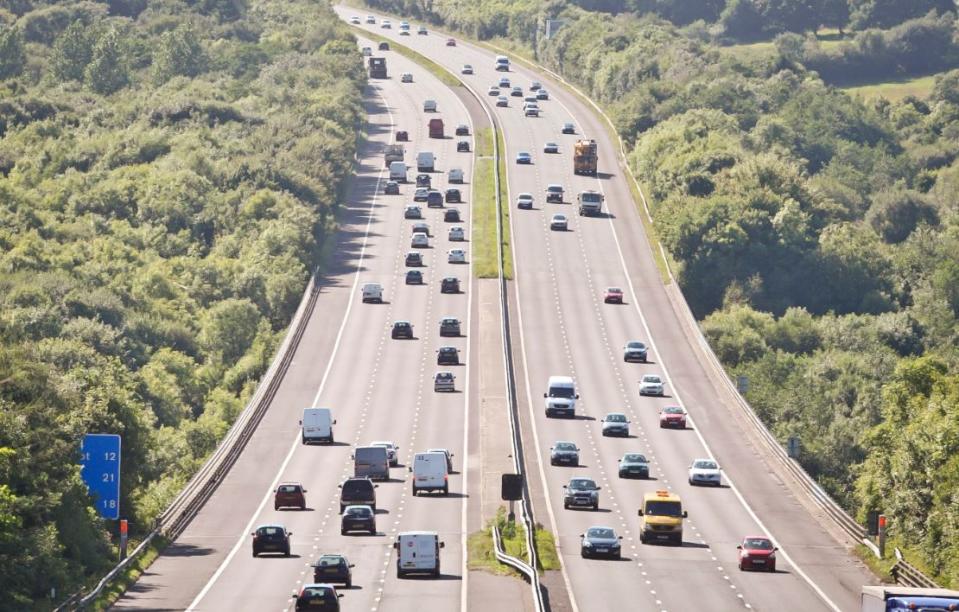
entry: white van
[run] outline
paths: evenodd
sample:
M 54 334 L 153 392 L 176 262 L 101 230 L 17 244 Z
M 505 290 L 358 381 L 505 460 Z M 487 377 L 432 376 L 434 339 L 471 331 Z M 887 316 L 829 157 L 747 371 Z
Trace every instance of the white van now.
M 448 172 L 448 183 L 463 183 L 464 179 L 464 174 L 462 169 L 458 168 L 451 168 Z
M 548 380 L 548 391 L 544 393 L 545 403 L 545 412 L 547 417 L 553 416 L 554 414 L 567 416 L 571 418 L 575 416 L 575 401 L 579 396 L 575 390 L 575 385 L 573 379 L 568 376 L 550 376 Z
M 336 422 L 332 417 L 331 409 L 327 408 L 306 408 L 303 412 L 302 420 L 300 422 L 302 430 L 302 444 L 310 444 L 316 442 L 326 442 L 332 444 L 334 440 L 333 426 Z
M 401 578 L 408 574 L 415 573 L 427 573 L 435 577 L 440 577 L 440 558 L 439 549 L 445 547 L 445 543 L 440 541 L 436 532 L 416 531 L 399 533 L 394 544 L 397 554 L 397 577 Z
M 366 283 L 361 287 L 362 295 L 362 303 L 382 303 L 383 299 L 383 287 L 378 283 Z
M 354 466 L 354 477 L 359 478 L 366 477 L 372 480 L 389 480 L 389 454 L 387 448 L 380 446 L 365 446 L 356 448 L 353 454 Z
M 424 112 L 437 112 L 437 101 L 430 99 L 426 99 L 428 100 L 424 100 L 423 107 Z
M 433 172 L 435 168 L 435 155 L 431 152 L 427 151 L 417 152 L 417 172 Z
M 405 163 L 401 161 L 395 161 L 390 163 L 389 168 L 389 179 L 394 181 L 403 182 L 403 183 L 407 182 L 407 167 Z
M 510 67 L 510 62 L 508 56 L 498 55 L 495 59 L 495 69 L 498 71 L 509 71 Z
M 409 468 L 413 475 L 412 493 L 414 497 L 421 491 L 429 492 L 436 491 L 441 491 L 443 495 L 447 495 L 449 491 L 448 484 L 448 467 L 446 454 L 442 452 L 425 452 L 414 455 L 413 465 Z

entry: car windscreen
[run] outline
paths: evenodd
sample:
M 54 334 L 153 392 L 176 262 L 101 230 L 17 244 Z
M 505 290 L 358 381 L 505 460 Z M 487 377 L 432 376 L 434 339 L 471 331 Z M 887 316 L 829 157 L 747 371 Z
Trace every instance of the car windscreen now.
M 609 539 L 614 538 L 615 534 L 613 530 L 609 528 L 590 528 L 586 534 L 588 538 Z
M 611 414 L 606 416 L 606 422 L 621 423 L 625 423 L 626 419 L 625 415 L 619 414 Z
M 569 482 L 568 488 L 574 490 L 592 490 L 596 488 L 595 484 L 592 480 L 586 479 L 574 479 Z
M 320 567 L 336 567 L 343 563 L 343 557 L 325 556 L 319 559 L 316 565 Z
M 549 392 L 549 397 L 557 398 L 561 398 L 572 399 L 575 397 L 575 390 L 571 387 L 564 387 L 550 387 Z
M 279 487 L 279 493 L 295 493 L 299 491 L 299 487 L 294 485 L 283 485 Z
M 717 464 L 711 461 L 696 461 L 693 466 L 694 468 L 701 469 L 716 469 L 718 468 Z
M 762 538 L 751 538 L 745 540 L 743 547 L 752 550 L 772 550 L 773 546 L 770 540 Z
M 658 376 L 654 376 L 648 375 L 643 377 L 643 382 L 647 383 L 656 384 L 661 384 L 661 380 Z
M 629 342 L 627 346 L 631 349 L 635 349 L 642 350 L 646 348 L 646 346 L 641 342 Z
M 645 514 L 652 516 L 663 516 L 678 517 L 682 516 L 681 504 L 674 501 L 649 501 L 646 506 Z
M 366 518 L 372 515 L 370 509 L 363 507 L 350 507 L 352 508 L 347 508 L 345 514 L 351 517 L 356 518 Z
M 641 454 L 625 454 L 623 461 L 626 463 L 647 463 L 646 457 Z
M 274 537 L 283 535 L 283 529 L 279 527 L 273 526 L 269 526 L 267 527 L 262 527 L 257 530 L 257 534 L 260 536 L 269 537 Z
M 576 451 L 576 446 L 572 443 L 557 443 L 554 448 L 558 451 Z

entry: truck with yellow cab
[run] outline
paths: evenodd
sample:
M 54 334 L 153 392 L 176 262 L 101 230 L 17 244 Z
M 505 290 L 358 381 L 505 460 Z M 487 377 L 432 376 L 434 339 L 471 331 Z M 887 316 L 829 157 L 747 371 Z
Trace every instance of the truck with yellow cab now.
M 642 506 L 638 511 L 640 518 L 640 541 L 645 544 L 657 542 L 671 542 L 676 545 L 682 545 L 683 539 L 683 521 L 687 516 L 687 512 L 683 509 L 681 500 L 679 496 L 666 490 L 658 490 L 644 494 Z

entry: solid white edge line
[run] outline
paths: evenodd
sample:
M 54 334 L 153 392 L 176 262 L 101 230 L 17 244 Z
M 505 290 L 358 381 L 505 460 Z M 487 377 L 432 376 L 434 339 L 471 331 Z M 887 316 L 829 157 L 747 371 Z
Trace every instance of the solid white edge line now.
M 271 496 L 300 443 L 301 434 L 298 432 L 285 458 L 271 484 L 234 546 L 208 581 L 187 608 L 187 612 L 192 612 L 203 599 L 218 580 L 246 540 L 247 536 Z M 337 354 L 345 328 L 350 316 L 368 243 L 375 205 L 380 193 L 380 185 L 383 180 L 385 169 L 381 169 L 377 177 L 375 190 L 369 206 L 369 212 L 362 246 L 357 264 L 346 310 L 340 325 L 329 360 L 313 401 L 313 406 L 317 403 L 327 381 Z M 395 126 L 393 115 L 377 87 L 370 86 L 383 103 L 389 116 L 391 137 Z
M 711 458 L 715 457 L 699 428 L 695 424 L 680 395 L 678 388 L 673 383 L 663 359 L 657 348 L 648 324 L 640 308 L 638 299 L 612 218 L 606 217 L 616 246 L 617 254 L 629 288 L 633 306 L 639 317 L 650 344 L 658 358 L 665 378 L 672 390 L 675 400 L 687 413 L 687 417 L 696 435 L 706 452 Z M 792 558 L 753 510 L 730 477 L 723 471 L 724 476 L 727 483 L 733 491 L 740 503 L 752 519 L 756 522 L 757 526 L 770 536 L 787 562 L 793 567 L 802 578 L 834 612 L 841 612 L 841 610 Z M 558 102 L 577 125 L 582 135 L 582 126 L 571 111 L 558 97 Z M 602 182 L 597 176 L 595 180 L 605 200 L 606 195 Z

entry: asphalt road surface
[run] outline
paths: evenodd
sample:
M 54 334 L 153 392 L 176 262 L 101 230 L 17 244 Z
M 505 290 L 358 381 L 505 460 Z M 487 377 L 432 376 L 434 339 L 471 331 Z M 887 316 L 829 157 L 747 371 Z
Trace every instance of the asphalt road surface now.
M 585 610 L 639 609 L 648 610 L 722 610 L 748 609 L 857 610 L 860 586 L 876 580 L 840 541 L 832 537 L 765 462 L 707 375 L 669 299 L 622 169 L 617 166 L 613 142 L 595 115 L 576 97 L 542 74 L 533 73 L 514 61 L 509 73 L 494 71 L 494 52 L 457 41 L 448 47 L 446 34 L 400 37 L 396 29 L 383 30 L 379 24 L 361 26 L 406 44 L 458 74 L 463 64 L 472 64 L 475 74 L 460 77 L 492 107 L 506 138 L 512 233 L 521 348 L 526 367 L 517 374 L 526 386 L 525 405 L 533 425 L 531 444 L 538 454 L 542 484 L 546 494 L 550 527 L 556 531 L 574 608 Z M 644 493 L 663 489 L 678 493 L 689 513 L 682 547 L 639 544 L 637 511 Z M 747 535 L 772 535 L 779 545 L 777 573 L 745 573 L 737 570 L 737 545 Z M 576 420 L 545 418 L 542 395 L 549 375 L 573 375 L 579 395 Z M 505 75 L 528 95 L 530 82 L 537 79 L 549 90 L 550 100 L 540 102 L 541 117 L 524 117 L 521 98 L 509 96 L 509 107 L 497 108 L 486 90 Z M 623 537 L 623 561 L 581 559 L 579 534 L 592 525 L 611 526 Z M 590 476 L 602 486 L 599 512 L 562 509 L 563 485 L 573 476 Z M 599 176 L 575 176 L 572 171 L 573 143 L 582 136 L 598 140 Z M 688 467 L 695 458 L 715 458 L 723 468 L 723 486 L 716 488 L 693 487 L 687 482 Z M 651 461 L 650 480 L 618 479 L 618 459 L 627 451 L 644 453 Z M 582 450 L 580 468 L 549 467 L 549 447 L 557 440 L 574 441 Z M 605 194 L 604 215 L 580 218 L 573 204 L 576 194 L 589 188 Z M 666 405 L 684 405 L 692 419 L 685 431 L 659 429 L 659 409 Z M 600 420 L 608 412 L 626 412 L 631 422 L 630 438 L 603 438 Z M 639 397 L 638 380 L 647 372 L 666 377 L 666 398 Z M 630 339 L 650 343 L 650 364 L 623 363 L 622 348 Z M 544 191 L 548 183 L 565 185 L 565 204 L 546 204 Z M 625 305 L 603 304 L 603 291 L 610 285 L 626 290 Z M 558 212 L 569 217 L 569 231 L 550 231 L 549 219 Z M 534 210 L 517 210 L 514 199 L 523 191 L 535 196 Z M 531 153 L 534 163 L 520 166 L 513 161 L 519 151 Z M 576 135 L 561 135 L 560 126 L 567 121 L 576 125 Z M 547 141 L 559 144 L 559 154 L 545 154 L 542 148 Z M 367 12 L 339 6 L 342 18 Z

